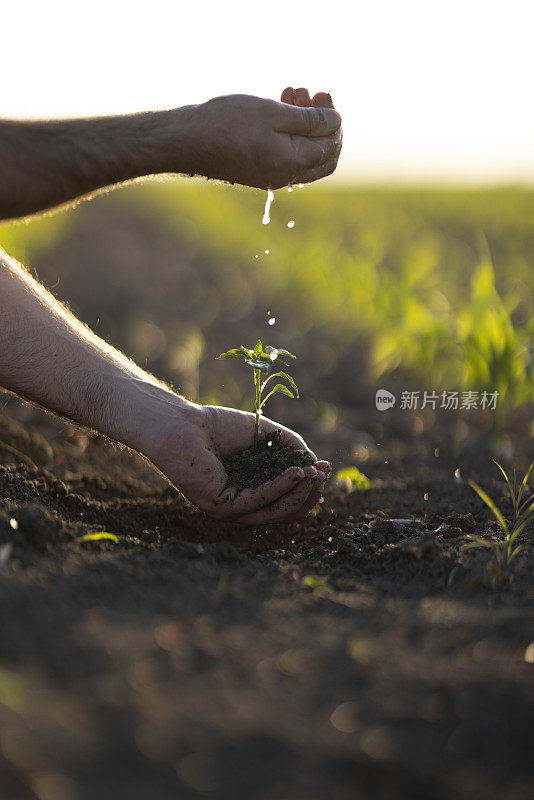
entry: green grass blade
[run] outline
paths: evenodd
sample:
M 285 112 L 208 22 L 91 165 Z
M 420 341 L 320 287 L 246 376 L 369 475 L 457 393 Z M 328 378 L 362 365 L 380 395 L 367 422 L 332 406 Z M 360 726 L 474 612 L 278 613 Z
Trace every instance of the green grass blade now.
M 504 532 L 508 535 L 508 526 L 502 515 L 502 514 L 495 504 L 479 485 L 473 481 L 469 481 L 469 484 L 473 489 L 490 509 L 499 523 Z
M 517 514 L 517 508 L 518 498 L 516 494 L 515 481 L 513 487 L 508 475 L 500 463 L 494 460 L 494 462 L 501 472 L 508 486 L 510 495 L 512 502 L 514 513 L 514 520 Z
M 524 508 L 517 517 L 516 522 L 514 526 L 514 530 L 519 526 L 525 527 L 527 525 L 532 521 L 534 521 L 534 498 L 530 498 L 529 501 L 530 505 L 528 505 L 525 509 L 523 505 L 521 508 Z
M 111 533 L 107 532 L 102 532 L 98 533 L 88 533 L 81 537 L 78 541 L 83 542 L 113 541 L 114 543 L 118 544 L 119 540 L 117 536 Z
M 520 503 L 522 496 L 527 484 L 530 475 L 534 466 L 534 461 L 533 461 L 527 471 L 525 475 L 521 484 L 517 499 L 518 503 Z
M 526 545 L 524 544 L 520 544 L 522 545 L 519 545 L 514 549 L 510 555 L 509 560 L 510 561 L 511 561 L 521 552 L 526 549 Z
M 463 549 L 471 549 L 479 547 L 485 547 L 490 549 L 494 546 L 492 542 L 481 537 L 473 535 L 469 535 L 468 537 L 471 541 L 463 545 Z

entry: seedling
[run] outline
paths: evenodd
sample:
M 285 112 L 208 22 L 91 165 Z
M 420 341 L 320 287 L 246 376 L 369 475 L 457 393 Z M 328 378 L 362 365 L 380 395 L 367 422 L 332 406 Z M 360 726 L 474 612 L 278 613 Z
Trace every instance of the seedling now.
M 528 520 L 529 510 L 532 513 L 534 497 L 529 497 L 522 502 L 523 495 L 527 486 L 527 482 L 534 467 L 534 460 L 530 465 L 519 487 L 517 485 L 517 476 L 514 468 L 513 483 L 502 466 L 497 461 L 493 461 L 500 470 L 504 477 L 508 486 L 513 508 L 512 526 L 520 525 L 524 515 L 526 514 Z
M 313 592 L 324 591 L 330 592 L 331 588 L 326 579 L 319 576 L 307 575 L 302 578 L 301 585 L 308 590 Z
M 337 471 L 336 475 L 336 479 L 338 483 L 346 488 L 347 492 L 358 491 L 364 491 L 370 488 L 370 482 L 367 476 L 360 472 L 358 468 L 354 466 L 350 466 Z
M 286 359 L 295 357 L 286 350 L 266 346 L 264 350 L 260 339 L 252 350 L 242 346 L 238 349 L 232 349 L 220 355 L 217 359 L 241 359 L 253 369 L 255 395 L 254 400 L 255 421 L 254 434 L 254 448 L 258 449 L 259 420 L 263 407 L 269 398 L 276 393 L 282 393 L 292 398 L 299 397 L 298 387 L 292 377 L 286 372 L 278 372 L 270 374 L 262 383 L 262 375 L 267 375 L 272 367 L 280 365 L 288 366 Z M 267 385 L 275 376 L 283 379 L 290 385 L 291 390 L 282 383 L 278 383 L 264 396 Z
M 493 564 L 487 566 L 492 587 L 509 571 L 512 562 L 519 553 L 525 549 L 526 545 L 514 546 L 516 539 L 528 524 L 534 521 L 534 495 L 523 501 L 523 495 L 531 472 L 534 466 L 534 461 L 530 466 L 518 489 L 517 479 L 514 471 L 513 483 L 501 465 L 495 462 L 501 471 L 507 483 L 511 497 L 513 509 L 512 523 L 508 525 L 501 511 L 479 485 L 472 481 L 469 482 L 471 486 L 490 509 L 497 520 L 505 537 L 501 542 L 495 543 L 482 537 L 470 536 L 471 541 L 465 548 L 482 547 L 489 548 L 493 555 Z

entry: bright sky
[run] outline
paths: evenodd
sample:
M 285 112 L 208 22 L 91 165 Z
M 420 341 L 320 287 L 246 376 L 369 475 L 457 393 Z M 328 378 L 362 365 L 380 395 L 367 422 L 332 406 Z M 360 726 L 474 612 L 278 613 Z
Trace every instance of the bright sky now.
M 34 2 L 3 2 L 0 14 L 0 53 L 2 69 L 0 116 L 37 117 L 87 115 L 164 108 L 200 101 L 219 94 L 242 92 L 276 98 L 286 84 L 330 91 L 344 119 L 344 152 L 337 172 L 338 178 L 534 182 L 534 144 L 533 57 L 534 3 L 530 0 L 373 0 L 329 3 L 295 0 L 188 2 L 153 0 L 148 3 L 57 0 Z

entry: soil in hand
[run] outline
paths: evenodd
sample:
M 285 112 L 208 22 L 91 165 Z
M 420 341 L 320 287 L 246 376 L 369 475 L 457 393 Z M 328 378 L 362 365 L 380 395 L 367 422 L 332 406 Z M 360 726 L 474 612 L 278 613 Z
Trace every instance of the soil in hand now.
M 290 467 L 294 466 L 303 467 L 312 465 L 315 461 L 307 450 L 298 450 L 283 444 L 280 430 L 276 430 L 264 439 L 259 441 L 257 451 L 253 446 L 241 452 L 224 459 L 223 463 L 228 475 L 228 486 L 236 487 L 238 491 L 248 488 L 254 488 L 272 479 Z

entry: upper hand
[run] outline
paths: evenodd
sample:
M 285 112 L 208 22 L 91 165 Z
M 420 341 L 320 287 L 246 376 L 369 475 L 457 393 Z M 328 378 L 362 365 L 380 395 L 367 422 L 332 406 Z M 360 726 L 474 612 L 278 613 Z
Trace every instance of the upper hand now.
M 233 409 L 213 406 L 195 407 L 186 419 L 177 418 L 161 438 L 158 451 L 149 458 L 189 500 L 210 516 L 229 522 L 255 525 L 303 519 L 320 500 L 324 483 L 330 471 L 330 463 L 318 460 L 312 452 L 315 464 L 306 468 L 291 467 L 272 480 L 254 489 L 245 489 L 239 493 L 232 487 L 227 486 L 228 479 L 221 458 L 248 448 L 253 443 L 254 415 Z M 260 421 L 260 438 L 277 429 L 281 430 L 284 443 L 299 449 L 309 450 L 299 435 L 286 428 L 262 417 Z
M 330 174 L 335 170 L 342 145 L 341 117 L 334 108 L 330 95 L 319 93 L 311 99 L 307 90 L 287 88 L 282 94 L 281 102 L 245 95 L 232 95 L 215 98 L 197 107 L 197 141 L 199 145 L 192 170 L 200 174 L 263 189 L 277 189 L 289 184 L 308 183 Z

